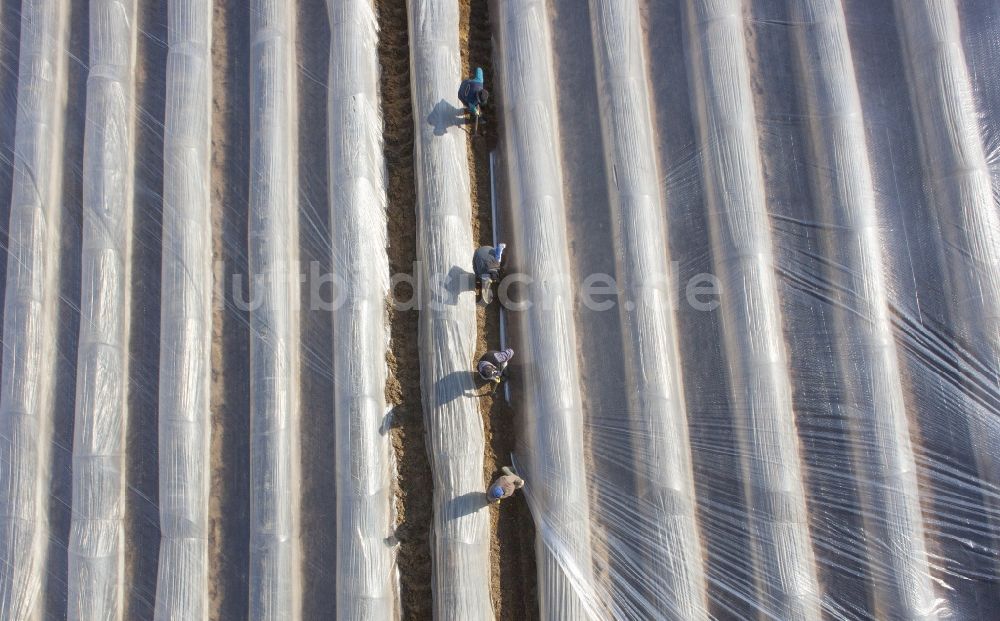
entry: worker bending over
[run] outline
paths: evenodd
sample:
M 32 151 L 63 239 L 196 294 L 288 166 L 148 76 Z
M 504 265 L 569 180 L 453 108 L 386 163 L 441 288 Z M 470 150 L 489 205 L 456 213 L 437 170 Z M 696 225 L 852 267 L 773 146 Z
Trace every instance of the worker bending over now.
M 515 474 L 510 468 L 505 466 L 501 469 L 502 475 L 497 478 L 488 489 L 487 494 L 490 502 L 498 503 L 503 499 L 513 496 L 516 490 L 524 487 L 524 480 Z
M 465 80 L 461 83 L 458 95 L 459 100 L 464 104 L 473 116 L 479 116 L 481 112 L 480 106 L 486 104 L 489 97 L 489 93 L 484 87 L 484 77 L 482 68 L 477 67 L 475 73 L 474 77 Z
M 492 350 L 488 351 L 479 358 L 476 369 L 479 375 L 483 380 L 500 383 L 504 377 L 507 365 L 514 355 L 513 349 L 507 348 L 501 351 Z
M 480 296 L 479 301 L 480 305 L 488 305 L 492 299 L 492 284 L 499 280 L 502 257 L 506 244 L 500 243 L 495 248 L 490 246 L 483 246 L 477 249 L 473 258 L 473 267 L 477 280 L 477 286 Z

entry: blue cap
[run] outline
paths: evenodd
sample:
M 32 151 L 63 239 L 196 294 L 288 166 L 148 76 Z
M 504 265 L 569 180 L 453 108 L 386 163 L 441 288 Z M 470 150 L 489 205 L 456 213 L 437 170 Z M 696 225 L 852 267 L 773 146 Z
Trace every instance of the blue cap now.
M 502 498 L 504 494 L 504 491 L 502 487 L 498 485 L 494 485 L 494 486 L 490 488 L 489 493 L 490 497 L 495 500 L 498 500 Z

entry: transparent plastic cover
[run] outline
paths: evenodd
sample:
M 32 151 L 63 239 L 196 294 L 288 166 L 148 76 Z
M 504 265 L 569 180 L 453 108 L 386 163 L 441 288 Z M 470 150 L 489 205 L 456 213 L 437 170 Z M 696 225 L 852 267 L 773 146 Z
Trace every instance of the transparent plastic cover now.
M 1000 590 L 1000 3 L 980 0 L 2 0 L 0 9 L 0 238 L 5 238 L 0 396 L 0 619 L 580 619 L 969 620 L 997 618 Z M 480 304 L 472 254 L 498 241 L 506 244 L 502 276 L 491 305 Z M 500 388 L 479 380 L 475 360 L 507 342 L 516 351 Z M 478 120 L 456 94 L 478 67 L 491 95 Z M 513 466 L 526 485 L 497 505 L 485 493 L 502 466 Z

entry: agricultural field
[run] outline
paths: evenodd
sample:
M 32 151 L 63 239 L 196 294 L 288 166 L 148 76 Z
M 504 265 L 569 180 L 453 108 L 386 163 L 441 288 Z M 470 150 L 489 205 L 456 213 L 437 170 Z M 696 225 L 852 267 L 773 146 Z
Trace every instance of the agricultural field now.
M 985 0 L 0 0 L 0 295 L 3 321 L 0 369 L 0 620 L 373 619 L 975 620 L 996 618 L 1000 592 L 1000 3 Z M 491 303 L 479 288 L 473 254 L 506 243 Z M 510 346 L 515 354 L 496 387 L 476 374 L 479 356 Z M 478 121 L 459 98 L 459 85 L 481 68 L 488 97 Z M 489 495 L 503 467 L 513 467 L 525 486 L 496 504 Z

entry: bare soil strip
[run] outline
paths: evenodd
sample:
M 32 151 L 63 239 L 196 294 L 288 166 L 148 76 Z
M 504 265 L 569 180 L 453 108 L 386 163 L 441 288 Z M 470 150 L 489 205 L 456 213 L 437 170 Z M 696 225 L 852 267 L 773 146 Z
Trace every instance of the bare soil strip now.
M 63 195 L 60 260 L 60 300 L 58 336 L 57 387 L 54 404 L 53 435 L 49 512 L 50 536 L 48 563 L 50 570 L 46 576 L 44 618 L 62 619 L 67 617 L 67 575 L 72 493 L 72 459 L 77 353 L 80 316 L 82 216 L 82 178 L 80 165 L 83 159 L 86 111 L 84 105 L 67 106 L 64 144 Z M 70 28 L 67 96 L 69 102 L 84 102 L 89 60 L 87 29 Z M 87 23 L 90 2 L 82 0 L 71 3 L 69 24 Z
M 249 399 L 250 390 L 246 362 L 249 358 L 249 314 L 236 305 L 232 293 L 234 276 L 244 292 L 248 291 L 247 264 L 247 226 L 249 147 L 249 12 L 244 0 L 225 0 L 215 4 L 213 31 L 213 102 L 212 199 L 213 246 L 216 263 L 216 297 L 213 317 L 211 479 L 209 568 L 210 615 L 211 619 L 245 619 L 248 615 L 249 512 L 250 508 Z
M 497 618 L 502 620 L 527 619 L 537 617 L 536 573 L 534 563 L 534 530 L 529 510 L 522 494 L 518 494 L 498 506 L 490 506 L 492 535 L 491 549 L 492 599 Z M 494 98 L 487 106 L 477 137 L 470 134 L 469 163 L 470 173 L 473 235 L 477 245 L 493 245 L 489 157 L 497 146 L 499 129 L 499 103 Z M 464 76 L 471 76 L 477 67 L 482 67 L 486 80 L 486 89 L 494 95 L 499 92 L 494 85 L 492 37 L 488 0 L 461 0 L 460 38 Z M 484 463 L 484 483 L 488 485 L 503 466 L 509 466 L 516 442 L 514 412 L 498 392 L 496 399 L 486 396 L 479 399 L 487 447 Z M 494 304 L 486 308 L 477 308 L 478 352 L 500 348 L 499 306 Z
M 327 110 L 330 37 L 325 0 L 300 0 L 297 10 L 299 201 L 300 272 L 307 277 L 300 292 L 302 301 L 300 378 L 301 384 L 301 516 L 303 619 L 327 618 L 336 608 L 336 534 L 334 412 L 332 312 L 320 302 L 333 300 L 332 286 L 320 286 L 313 274 L 332 273 L 328 180 Z
M 163 172 L 163 132 L 165 80 L 167 49 L 167 4 L 156 0 L 141 0 L 137 8 L 140 31 L 138 36 L 136 62 L 135 166 L 135 207 L 133 219 L 132 265 L 129 364 L 128 418 L 125 443 L 128 487 L 126 502 L 125 536 L 127 541 L 125 575 L 126 591 L 125 618 L 152 618 L 155 601 L 160 537 L 158 500 L 158 413 L 161 251 Z
M 429 539 L 432 505 L 432 483 L 425 439 L 418 358 L 418 315 L 416 310 L 397 310 L 390 307 L 391 347 L 387 355 L 389 375 L 386 388 L 386 400 L 391 404 L 392 440 L 397 463 L 396 509 L 402 610 L 405 619 L 430 619 L 432 610 L 431 561 Z M 405 0 L 376 0 L 380 32 L 378 53 L 381 73 L 380 83 L 384 121 L 383 133 L 388 185 L 389 258 L 391 274 L 412 273 L 416 254 L 416 192 L 413 166 L 414 130 L 410 88 L 408 21 Z M 409 300 L 414 291 L 402 283 L 394 292 L 401 301 Z

